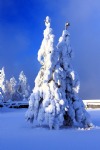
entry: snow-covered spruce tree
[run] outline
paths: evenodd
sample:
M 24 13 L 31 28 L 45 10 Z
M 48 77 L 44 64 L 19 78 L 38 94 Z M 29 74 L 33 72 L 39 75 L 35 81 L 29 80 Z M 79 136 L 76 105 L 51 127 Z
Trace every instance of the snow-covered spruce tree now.
M 1 87 L 0 88 L 0 103 L 4 101 L 4 94 Z
M 68 23 L 66 23 L 65 26 L 65 30 L 63 30 L 62 35 L 59 39 L 59 41 L 57 45 L 57 47 L 59 54 L 58 62 L 59 66 L 57 70 L 58 80 L 56 81 L 55 79 L 56 84 L 58 84 L 60 88 L 59 88 L 61 92 L 62 98 L 63 99 L 65 104 L 64 121 L 64 125 L 69 126 L 80 127 L 87 128 L 92 126 L 92 125 L 89 114 L 87 112 L 83 103 L 82 98 L 81 100 L 78 96 L 80 85 L 80 84 L 77 73 L 73 70 L 73 68 L 71 64 L 72 55 L 72 49 L 70 45 L 70 35 L 67 29 L 70 24 Z M 59 69 L 63 71 L 61 73 L 59 70 Z
M 5 84 L 4 86 L 5 82 L 5 77 L 4 66 L 0 71 L 0 87 L 4 93 L 5 88 Z
M 3 67 L 0 71 L 0 102 L 3 102 L 4 100 L 4 95 L 5 85 L 4 87 L 5 80 L 5 76 L 4 69 Z
M 20 95 L 22 100 L 28 100 L 29 95 L 30 91 L 30 86 L 28 84 L 27 79 L 23 71 L 22 70 L 19 76 L 18 90 L 17 91 Z
M 9 81 L 7 79 L 5 82 L 5 88 L 4 97 L 4 101 L 12 100 L 11 99 L 11 85 Z
M 90 127 L 91 125 L 90 119 L 84 107 L 82 100 L 79 99 L 77 95 L 79 88 L 79 82 L 77 78 L 77 75 L 73 69 L 70 63 L 70 61 L 72 57 L 72 50 L 70 45 L 69 36 L 70 36 L 68 30 L 67 32 L 67 27 L 69 24 L 66 25 L 66 29 L 64 30 L 57 46 L 57 48 L 54 47 L 54 35 L 52 34 L 52 30 L 50 27 L 50 19 L 47 15 L 45 22 L 46 28 L 44 31 L 44 38 L 41 45 L 40 49 L 38 53 L 38 59 L 42 66 L 36 78 L 35 82 L 35 86 L 33 90 L 33 92 L 30 97 L 29 105 L 29 109 L 26 113 L 26 119 L 30 121 L 31 123 L 35 118 L 41 126 L 42 123 L 46 123 L 49 125 L 50 129 L 54 128 L 58 128 L 63 125 L 69 126 L 86 127 Z
M 16 97 L 17 93 L 17 82 L 15 78 L 13 77 L 11 78 L 10 79 L 10 84 L 11 90 L 10 95 L 11 93 L 11 99 L 12 101 L 17 100 L 17 95 Z

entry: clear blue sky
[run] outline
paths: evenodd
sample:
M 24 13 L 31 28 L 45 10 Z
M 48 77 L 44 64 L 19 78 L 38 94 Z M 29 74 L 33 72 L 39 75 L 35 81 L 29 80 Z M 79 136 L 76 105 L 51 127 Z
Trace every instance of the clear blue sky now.
M 45 27 L 44 24 L 44 20 L 47 15 L 51 16 L 53 30 L 56 37 L 56 43 L 64 28 L 64 25 L 67 20 L 71 23 L 70 29 L 69 29 L 71 36 L 71 43 L 74 53 L 75 57 L 73 59 L 73 65 L 75 69 L 78 73 L 80 78 L 81 83 L 80 96 L 84 99 L 89 99 L 100 98 L 100 0 L 53 0 L 0 0 L 0 68 L 5 67 L 6 77 L 8 79 L 14 75 L 17 79 L 21 70 L 23 70 L 27 76 L 30 84 L 33 88 L 35 78 L 38 72 L 40 66 L 37 60 L 37 53 L 41 43 L 43 36 L 43 31 Z

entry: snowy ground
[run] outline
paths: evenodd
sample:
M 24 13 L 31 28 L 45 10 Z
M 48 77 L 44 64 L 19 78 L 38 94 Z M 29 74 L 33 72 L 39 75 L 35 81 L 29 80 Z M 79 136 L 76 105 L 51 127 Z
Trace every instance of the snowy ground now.
M 93 122 L 96 126 L 94 129 L 90 130 L 67 129 L 55 130 L 50 130 L 46 127 L 47 128 L 41 127 L 43 128 L 37 127 L 32 127 L 27 124 L 24 119 L 24 115 L 27 109 L 11 109 L 5 110 L 2 108 L 0 108 L 0 150 L 100 150 L 100 110 L 88 110 L 92 118 Z

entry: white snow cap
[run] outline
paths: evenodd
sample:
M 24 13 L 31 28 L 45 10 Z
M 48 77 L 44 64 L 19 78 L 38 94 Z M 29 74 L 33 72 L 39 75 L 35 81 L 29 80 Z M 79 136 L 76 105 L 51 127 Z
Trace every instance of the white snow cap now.
M 50 17 L 48 15 L 45 20 L 45 23 L 46 27 L 50 27 Z
M 70 73 L 72 77 L 73 80 L 75 80 L 75 75 L 74 71 L 70 71 L 72 72 Z

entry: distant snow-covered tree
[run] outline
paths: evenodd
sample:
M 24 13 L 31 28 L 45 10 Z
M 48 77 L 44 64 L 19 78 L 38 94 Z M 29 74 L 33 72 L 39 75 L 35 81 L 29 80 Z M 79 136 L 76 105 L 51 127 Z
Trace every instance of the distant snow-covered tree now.
M 9 81 L 7 79 L 5 82 L 5 88 L 4 97 L 4 101 L 12 100 L 11 99 L 11 85 Z
M 1 101 L 6 101 L 10 100 L 15 101 L 19 100 L 17 101 L 22 100 L 28 100 L 28 99 L 30 92 L 30 86 L 28 84 L 27 79 L 22 70 L 21 74 L 20 72 L 19 79 L 19 80 L 18 84 L 16 80 L 13 76 L 10 80 L 6 80 L 5 78 L 5 74 L 4 69 L 3 67 L 0 71 L 0 101 L 3 100 Z
M 5 77 L 4 66 L 0 71 L 0 102 L 3 102 L 4 101 L 4 97 L 5 85 Z
M 17 91 L 17 82 L 15 78 L 13 77 L 9 80 L 11 81 L 6 80 L 5 82 L 5 86 L 4 97 L 4 101 L 12 100 L 12 101 L 16 100 L 14 101 L 18 100 Z
M 5 90 L 5 86 L 4 85 L 5 81 L 5 77 L 4 66 L 0 71 L 0 87 L 2 90 L 3 92 Z
M 17 100 L 18 100 L 17 93 L 17 82 L 15 78 L 13 76 L 11 79 L 10 77 L 10 82 L 9 83 L 11 88 L 9 89 L 11 89 L 10 93 L 11 95 L 11 99 L 12 101 Z
M 27 79 L 23 71 L 22 70 L 19 76 L 19 80 L 17 92 L 19 93 L 23 101 L 24 100 L 26 99 L 27 100 L 29 96 L 30 90 L 30 86 L 28 84 Z
M 58 128 L 63 125 L 68 126 L 81 127 L 85 127 L 83 128 L 89 127 L 92 125 L 90 119 L 90 118 L 84 107 L 82 100 L 78 97 L 78 93 L 80 85 L 77 74 L 73 69 L 72 65 L 71 64 L 72 54 L 72 50 L 70 44 L 70 35 L 67 29 L 67 28 L 69 24 L 66 24 L 66 29 L 62 31 L 62 36 L 61 36 L 57 45 L 57 47 L 54 47 L 54 36 L 52 33 L 52 29 L 50 26 L 50 19 L 47 15 L 45 22 L 46 28 L 44 31 L 44 37 L 40 48 L 38 54 L 38 59 L 42 66 L 35 80 L 35 86 L 33 90 L 33 92 L 30 97 L 29 105 L 29 109 L 26 113 L 26 119 L 30 121 L 31 123 L 35 119 L 37 120 L 40 125 L 45 122 L 49 125 L 50 129 L 55 128 L 59 129 Z
M 12 93 L 11 91 L 12 95 L 16 90 L 17 81 L 16 80 L 13 76 L 10 80 L 11 88 Z
M 3 102 L 4 98 L 4 94 L 1 87 L 0 88 L 0 103 Z

